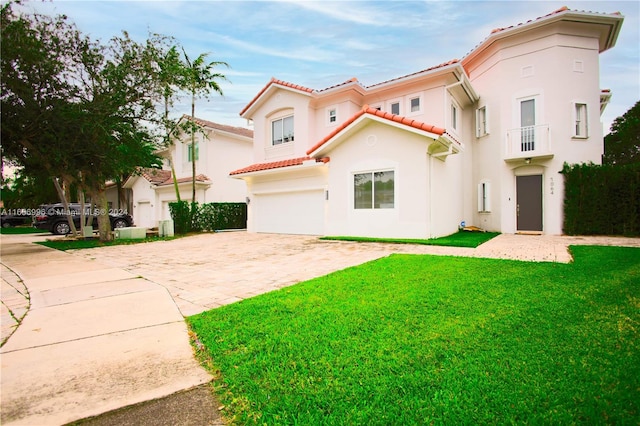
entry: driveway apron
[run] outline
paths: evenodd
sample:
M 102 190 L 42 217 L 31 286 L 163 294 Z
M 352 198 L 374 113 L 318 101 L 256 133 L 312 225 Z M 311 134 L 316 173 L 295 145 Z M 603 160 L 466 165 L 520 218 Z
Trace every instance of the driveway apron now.
M 164 396 L 210 381 L 211 377 L 194 358 L 184 320 L 169 293 L 164 287 L 119 268 L 31 243 L 24 237 L 2 235 L 3 290 L 17 287 L 15 276 L 19 277 L 29 293 L 12 295 L 14 300 L 22 295 L 30 307 L 19 325 L 0 350 L 1 362 L 1 424 L 6 425 L 56 425 L 99 414 L 117 408 Z

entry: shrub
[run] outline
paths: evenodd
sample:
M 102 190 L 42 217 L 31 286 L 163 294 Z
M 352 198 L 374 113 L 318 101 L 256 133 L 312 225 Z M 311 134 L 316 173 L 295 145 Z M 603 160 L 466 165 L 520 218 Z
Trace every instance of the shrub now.
M 640 236 L 640 164 L 631 164 L 622 166 L 586 164 L 569 165 L 565 164 L 562 171 L 565 181 L 564 218 L 564 233 L 571 235 L 613 235 Z
M 208 203 L 202 204 L 183 201 L 169 204 L 172 219 L 174 220 L 174 228 L 176 234 L 182 234 L 190 232 L 205 231 L 212 231 L 228 229 L 246 229 L 247 211 L 246 203 Z

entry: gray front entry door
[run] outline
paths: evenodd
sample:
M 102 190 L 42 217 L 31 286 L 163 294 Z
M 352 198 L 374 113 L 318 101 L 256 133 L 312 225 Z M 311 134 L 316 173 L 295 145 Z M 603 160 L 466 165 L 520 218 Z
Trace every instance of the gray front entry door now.
M 532 175 L 530 176 L 517 176 L 516 179 L 517 204 L 516 208 L 517 218 L 517 231 L 542 231 L 542 175 Z

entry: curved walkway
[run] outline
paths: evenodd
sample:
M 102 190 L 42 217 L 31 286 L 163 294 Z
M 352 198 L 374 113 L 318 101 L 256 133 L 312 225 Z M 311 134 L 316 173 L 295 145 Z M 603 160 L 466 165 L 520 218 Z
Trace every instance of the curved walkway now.
M 11 335 L 1 349 L 1 424 L 56 425 L 99 414 L 121 407 L 161 397 L 208 382 L 211 378 L 194 359 L 183 317 L 395 253 L 409 253 L 514 259 L 528 261 L 571 262 L 567 246 L 575 244 L 618 245 L 640 247 L 640 239 L 619 238 L 500 235 L 476 249 L 426 246 L 320 241 L 316 237 L 229 232 L 201 235 L 160 242 L 61 252 L 30 243 L 47 237 L 2 235 L 2 338 Z

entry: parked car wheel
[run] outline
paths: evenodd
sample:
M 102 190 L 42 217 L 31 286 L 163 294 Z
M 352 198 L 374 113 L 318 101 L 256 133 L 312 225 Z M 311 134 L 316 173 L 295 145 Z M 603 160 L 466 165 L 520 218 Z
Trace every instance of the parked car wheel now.
M 128 222 L 124 219 L 115 219 L 112 225 L 113 229 L 127 227 L 129 226 Z
M 66 235 L 70 233 L 71 231 L 69 224 L 65 221 L 60 221 L 62 222 L 56 222 L 53 227 L 52 232 L 53 234 L 60 235 Z
M 7 222 L 2 222 L 2 228 L 11 228 L 13 225 L 11 223 Z

